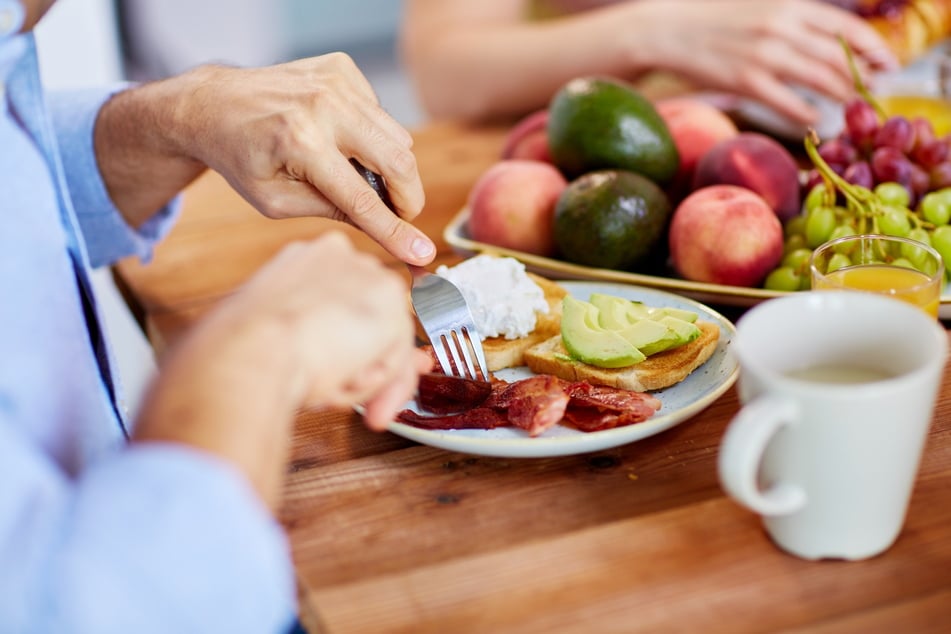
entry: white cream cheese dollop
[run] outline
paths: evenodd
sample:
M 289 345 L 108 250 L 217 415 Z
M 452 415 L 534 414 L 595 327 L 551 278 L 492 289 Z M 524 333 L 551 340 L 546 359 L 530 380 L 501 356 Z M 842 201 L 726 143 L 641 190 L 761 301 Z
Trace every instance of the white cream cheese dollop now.
M 453 282 L 462 292 L 469 306 L 481 339 L 501 336 L 507 339 L 524 337 L 534 330 L 536 323 L 536 311 L 545 314 L 550 311 L 542 289 L 526 274 L 525 265 L 513 258 L 479 255 L 450 268 L 444 265 L 437 267 L 436 274 Z

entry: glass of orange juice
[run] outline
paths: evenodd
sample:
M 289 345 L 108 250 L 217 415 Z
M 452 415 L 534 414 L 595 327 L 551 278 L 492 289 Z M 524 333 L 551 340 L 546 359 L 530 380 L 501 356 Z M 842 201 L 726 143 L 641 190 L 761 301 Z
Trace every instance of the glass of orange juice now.
M 812 289 L 852 289 L 887 295 L 916 305 L 936 318 L 944 285 L 944 265 L 941 255 L 927 244 L 907 238 L 874 234 L 863 234 L 843 237 L 823 244 L 813 252 L 810 262 Z

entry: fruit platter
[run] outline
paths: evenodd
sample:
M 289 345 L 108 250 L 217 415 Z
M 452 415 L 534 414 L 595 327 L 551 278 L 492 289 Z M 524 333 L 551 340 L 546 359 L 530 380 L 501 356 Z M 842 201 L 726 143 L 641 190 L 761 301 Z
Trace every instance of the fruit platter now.
M 825 140 L 810 130 L 799 143 L 784 143 L 762 132 L 742 129 L 714 104 L 686 96 L 651 101 L 623 81 L 600 77 L 579 77 L 565 84 L 544 108 L 512 126 L 498 160 L 472 184 L 467 203 L 445 228 L 443 238 L 461 254 L 493 253 L 517 258 L 532 270 L 549 277 L 619 282 L 674 292 L 706 303 L 746 307 L 774 297 L 811 288 L 808 262 L 814 249 L 831 240 L 853 234 L 887 234 L 926 243 L 940 254 L 947 270 L 951 264 L 951 137 L 924 116 L 887 113 L 856 76 L 856 96 L 843 106 L 841 132 Z M 939 318 L 951 320 L 951 287 L 942 292 Z M 916 263 L 899 258 L 891 264 L 916 268 Z

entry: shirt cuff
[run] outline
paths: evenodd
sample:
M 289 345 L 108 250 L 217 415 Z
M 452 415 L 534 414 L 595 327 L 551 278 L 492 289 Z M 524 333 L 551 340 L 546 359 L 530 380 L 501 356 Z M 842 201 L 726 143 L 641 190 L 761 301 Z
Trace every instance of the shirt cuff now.
M 99 170 L 94 148 L 93 133 L 100 107 L 113 95 L 131 84 L 119 84 L 107 90 L 89 89 L 50 93 L 49 107 L 61 155 L 70 195 L 83 236 L 92 267 L 111 263 L 127 256 L 134 255 L 146 261 L 150 259 L 154 245 L 168 233 L 181 208 L 181 196 L 177 197 L 151 218 L 137 230 L 128 225 L 121 213 L 113 204 Z

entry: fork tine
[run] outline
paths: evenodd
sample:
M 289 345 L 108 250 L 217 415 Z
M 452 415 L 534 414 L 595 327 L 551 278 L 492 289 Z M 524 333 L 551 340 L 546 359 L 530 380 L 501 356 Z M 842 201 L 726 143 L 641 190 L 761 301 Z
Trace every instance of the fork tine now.
M 474 375 L 474 371 L 468 349 L 468 345 L 460 331 L 456 330 L 452 330 L 447 334 L 448 346 L 455 370 L 454 374 L 458 376 L 469 378 Z
M 489 381 L 489 374 L 483 348 L 481 344 L 481 340 L 478 333 L 473 331 L 466 327 L 464 330 L 474 354 L 477 367 L 472 369 L 473 377 L 477 380 Z
M 444 374 L 452 376 L 450 375 L 456 374 L 446 350 L 447 346 L 446 337 L 445 335 L 440 335 L 437 337 L 431 337 L 431 344 L 440 366 Z

